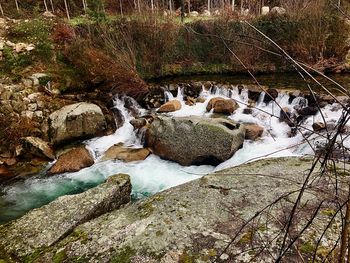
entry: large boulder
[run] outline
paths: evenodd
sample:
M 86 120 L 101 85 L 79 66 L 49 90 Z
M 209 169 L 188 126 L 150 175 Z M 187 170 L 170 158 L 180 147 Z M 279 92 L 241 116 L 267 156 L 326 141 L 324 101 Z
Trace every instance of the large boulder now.
M 56 174 L 68 172 L 76 172 L 84 168 L 92 166 L 94 163 L 94 159 L 90 152 L 84 147 L 78 147 L 80 148 L 75 148 L 59 156 L 58 159 L 54 165 L 48 170 L 48 174 Z
M 50 115 L 48 120 L 49 128 L 48 134 L 51 142 L 54 144 L 58 144 L 76 139 L 84 139 L 94 137 L 101 134 L 105 131 L 106 127 L 106 122 L 105 117 L 100 107 L 94 104 L 90 103 L 81 102 L 81 103 L 72 104 L 72 105 L 65 106 L 59 110 L 54 112 Z
M 171 100 L 162 105 L 158 110 L 159 113 L 164 113 L 177 111 L 181 109 L 181 105 L 180 101 L 176 100 Z
M 163 158 L 177 162 L 182 165 L 201 164 L 209 164 L 216 165 L 232 157 L 236 151 L 242 147 L 245 135 L 245 131 L 244 126 L 222 118 L 203 118 L 194 116 L 188 117 L 182 117 L 176 118 L 158 116 L 152 123 L 146 133 L 146 146 L 150 147 L 153 153 Z
M 100 161 L 115 160 L 121 160 L 125 162 L 140 161 L 144 160 L 150 155 L 150 151 L 148 149 L 142 148 L 129 148 L 122 145 L 124 144 L 118 144 L 111 146 L 103 155 Z
M 212 98 L 208 103 L 207 108 L 206 106 L 207 111 L 211 111 L 213 108 L 213 112 L 215 113 L 222 114 L 226 114 L 230 115 L 231 114 L 238 108 L 240 107 L 238 105 L 234 100 L 230 99 L 226 99 L 219 97 L 214 97 L 216 98 Z
M 40 249 L 44 249 L 54 244 L 72 232 L 75 227 L 83 223 L 110 211 L 117 209 L 124 204 L 130 202 L 131 186 L 129 175 L 119 174 L 109 177 L 104 183 L 81 194 L 64 196 L 60 197 L 56 200 L 38 209 L 32 210 L 21 218 L 14 221 L 5 226 L 0 226 L 0 251 L 6 251 L 9 255 L 14 254 L 18 257 L 24 258 L 28 255 L 36 252 Z M 0 261 L 2 256 L 0 252 Z M 28 262 L 28 260 L 19 262 Z

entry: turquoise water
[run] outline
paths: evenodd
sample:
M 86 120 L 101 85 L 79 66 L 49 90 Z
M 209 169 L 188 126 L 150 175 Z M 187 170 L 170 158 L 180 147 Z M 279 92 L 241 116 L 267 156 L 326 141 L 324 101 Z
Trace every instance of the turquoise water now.
M 97 163 L 91 167 L 87 168 L 75 173 L 69 173 L 47 177 L 42 175 L 22 181 L 17 182 L 2 189 L 3 194 L 0 198 L 0 225 L 21 216 L 31 209 L 39 207 L 48 203 L 63 195 L 77 194 L 87 190 L 105 181 L 109 176 L 120 173 L 125 173 L 130 175 L 133 189 L 132 192 L 132 199 L 136 200 L 163 190 L 186 182 L 197 178 L 213 171 L 214 167 L 210 166 L 194 166 L 184 167 L 176 163 L 163 160 L 156 156 L 152 155 L 145 160 L 138 162 L 124 163 L 120 161 L 110 161 Z

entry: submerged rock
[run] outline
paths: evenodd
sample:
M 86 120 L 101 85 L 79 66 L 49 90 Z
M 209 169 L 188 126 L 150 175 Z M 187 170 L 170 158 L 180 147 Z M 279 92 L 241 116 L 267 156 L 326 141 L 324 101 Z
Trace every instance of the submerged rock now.
M 101 134 L 105 131 L 106 127 L 106 122 L 105 117 L 100 107 L 94 104 L 82 102 L 66 106 L 57 111 L 53 112 L 49 117 L 48 123 L 49 125 L 49 129 L 48 133 L 50 140 L 53 144 L 58 144 L 75 139 L 82 139 L 94 137 Z
M 86 167 L 92 166 L 94 163 L 94 159 L 89 151 L 84 147 L 80 147 L 71 150 L 59 156 L 57 162 L 48 170 L 48 174 L 56 174 L 68 172 L 76 172 Z
M 206 106 L 207 111 L 211 111 L 213 108 L 213 112 L 216 113 L 226 114 L 230 115 L 231 114 L 238 108 L 240 107 L 238 105 L 234 100 L 230 99 L 226 99 L 219 97 L 215 97 L 217 98 L 212 98 L 208 103 L 207 108 Z
M 244 141 L 245 133 L 244 126 L 222 118 L 203 118 L 194 116 L 188 117 L 182 117 L 176 118 L 158 116 L 152 123 L 146 133 L 146 146 L 151 148 L 153 153 L 163 158 L 177 162 L 182 165 L 201 164 L 211 164 L 216 165 L 232 157 L 236 151 L 242 147 Z
M 159 114 L 160 113 L 172 112 L 177 111 L 181 109 L 181 105 L 180 101 L 176 100 L 173 100 L 169 101 L 162 105 L 158 110 Z
M 120 143 L 112 146 L 106 151 L 100 161 L 115 160 L 117 159 L 126 162 L 139 161 L 144 160 L 150 155 L 150 151 L 148 149 L 142 148 L 128 148 L 124 146 Z
M 18 258 L 25 258 L 31 254 L 36 252 L 40 249 L 44 249 L 51 246 L 71 233 L 79 225 L 105 213 L 119 208 L 124 204 L 130 202 L 131 186 L 129 175 L 119 174 L 109 177 L 104 183 L 81 194 L 63 196 L 52 202 L 38 209 L 34 209 L 22 217 L 6 225 L 0 227 L 0 252 L 5 251 L 10 255 L 14 255 Z M 4 255 L 0 255 L 1 260 Z

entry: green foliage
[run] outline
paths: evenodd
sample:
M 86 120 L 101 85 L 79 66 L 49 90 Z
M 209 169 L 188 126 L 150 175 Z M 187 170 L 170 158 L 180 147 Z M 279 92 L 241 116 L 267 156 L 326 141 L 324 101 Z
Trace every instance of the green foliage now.
M 9 74 L 18 75 L 24 68 L 37 63 L 51 64 L 52 60 L 54 56 L 53 47 L 51 36 L 52 24 L 47 21 L 37 19 L 33 19 L 26 22 L 22 22 L 12 25 L 8 31 L 7 38 L 14 43 L 19 43 L 21 42 L 35 45 L 35 49 L 33 51 L 16 54 L 11 48 L 5 47 L 3 51 L 4 60 L 0 62 L 0 72 Z
M 64 262 L 67 258 L 67 256 L 65 252 L 65 250 L 63 250 L 59 252 L 54 255 L 53 259 L 53 263 L 60 263 Z
M 88 10 L 87 12 L 90 18 L 96 21 L 101 22 L 106 21 L 107 19 L 106 12 L 105 14 L 104 7 L 104 1 L 102 0 L 88 0 L 87 2 Z
M 34 19 L 33 19 L 26 22 L 23 22 L 16 24 L 10 28 L 8 37 L 12 40 L 14 41 L 21 42 L 30 42 L 36 44 L 43 41 L 48 41 L 51 32 L 52 26 L 51 22 L 46 20 Z
M 32 57 L 28 54 L 15 54 L 11 48 L 7 47 L 6 46 L 3 50 L 3 55 L 4 59 L 0 62 L 0 73 L 4 74 L 9 73 L 16 74 L 16 72 L 27 66 L 31 65 L 32 63 Z

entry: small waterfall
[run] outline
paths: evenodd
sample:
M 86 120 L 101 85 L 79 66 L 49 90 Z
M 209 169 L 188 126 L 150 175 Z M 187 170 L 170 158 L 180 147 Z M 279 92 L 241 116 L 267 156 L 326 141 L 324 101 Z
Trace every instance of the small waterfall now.
M 266 94 L 264 93 L 266 92 L 261 92 L 261 93 L 257 102 L 257 106 L 260 106 L 263 102 Z
M 110 147 L 118 143 L 122 143 L 127 146 L 140 147 L 142 146 L 141 140 L 139 136 L 135 132 L 133 127 L 130 123 L 130 120 L 134 119 L 135 115 L 147 112 L 141 108 L 135 100 L 129 97 L 124 96 L 120 97 L 116 96 L 114 100 L 114 106 L 113 108 L 117 110 L 121 117 L 124 121 L 117 129 L 114 134 L 107 136 L 96 138 L 86 141 L 86 145 L 95 152 L 97 159 L 103 153 Z
M 172 93 L 170 91 L 166 90 L 165 90 L 164 94 L 165 96 L 165 100 L 166 102 L 174 99 L 174 97 Z

